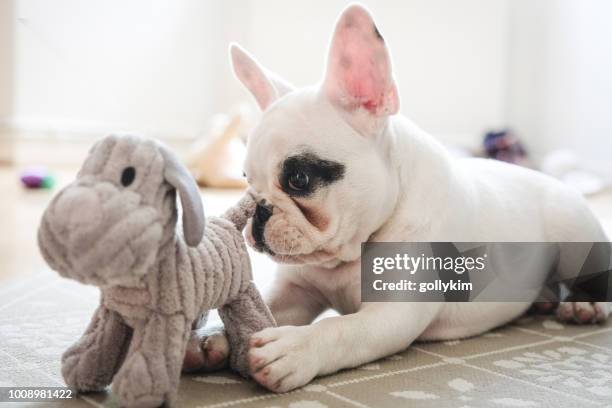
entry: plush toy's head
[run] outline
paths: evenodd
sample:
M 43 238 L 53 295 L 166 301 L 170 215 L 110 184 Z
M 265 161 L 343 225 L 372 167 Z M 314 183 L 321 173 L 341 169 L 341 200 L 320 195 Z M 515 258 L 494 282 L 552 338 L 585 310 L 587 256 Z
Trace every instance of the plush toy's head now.
M 198 189 L 192 178 L 169 149 L 155 141 L 132 135 L 112 135 L 98 142 L 92 149 L 74 181 L 58 193 L 44 213 L 38 235 L 40 248 L 48 264 L 63 276 L 99 286 L 121 285 L 126 286 L 138 285 L 142 277 L 155 262 L 159 249 L 166 243 L 173 242 L 176 222 L 176 190 L 179 194 L 183 210 L 183 227 L 186 243 L 195 247 L 202 239 L 204 227 L 204 215 Z

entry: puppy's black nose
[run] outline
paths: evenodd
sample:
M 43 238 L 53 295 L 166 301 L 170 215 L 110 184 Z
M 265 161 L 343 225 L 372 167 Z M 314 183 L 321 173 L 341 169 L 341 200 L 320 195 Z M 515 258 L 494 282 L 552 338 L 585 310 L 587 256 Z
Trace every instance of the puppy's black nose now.
M 268 206 L 257 204 L 255 212 L 254 217 L 256 221 L 262 224 L 265 224 L 272 215 L 272 209 Z
M 271 206 L 262 205 L 258 203 L 256 207 L 255 213 L 253 217 L 252 230 L 252 235 L 256 243 L 256 247 L 260 250 L 262 250 L 266 248 L 264 237 L 265 224 L 269 219 L 272 215 L 272 210 Z

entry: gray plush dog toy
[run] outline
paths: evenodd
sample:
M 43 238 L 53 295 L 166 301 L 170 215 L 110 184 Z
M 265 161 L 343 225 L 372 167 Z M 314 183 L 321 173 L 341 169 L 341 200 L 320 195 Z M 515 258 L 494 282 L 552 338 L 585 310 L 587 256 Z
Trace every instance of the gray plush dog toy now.
M 206 225 L 200 196 L 195 182 L 171 151 L 159 142 L 135 136 L 113 136 L 102 139 L 92 148 L 75 181 L 58 193 L 44 213 L 39 231 L 39 246 L 47 263 L 62 276 L 101 287 L 101 302 L 82 338 L 66 351 L 62 358 L 62 373 L 68 386 L 80 391 L 101 390 L 113 381 L 113 389 L 121 404 L 127 406 L 154 406 L 175 401 L 185 351 L 191 329 L 204 324 L 208 310 L 218 308 L 230 342 L 230 365 L 243 375 L 248 376 L 247 350 L 249 338 L 255 332 L 274 324 L 274 320 L 253 283 L 250 262 L 241 232 L 249 216 L 253 214 L 255 203 L 249 194 L 222 216 L 209 218 Z M 177 191 L 182 205 L 182 224 L 184 236 L 177 227 Z

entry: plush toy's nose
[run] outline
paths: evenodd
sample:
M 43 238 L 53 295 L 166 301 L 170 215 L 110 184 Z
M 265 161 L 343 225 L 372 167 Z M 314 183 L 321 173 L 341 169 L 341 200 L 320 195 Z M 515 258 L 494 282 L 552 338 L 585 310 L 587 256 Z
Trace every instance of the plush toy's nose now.
M 85 187 L 76 186 L 66 189 L 56 202 L 54 210 L 54 216 L 57 222 L 62 222 L 71 231 L 82 229 L 92 230 L 96 228 L 100 218 L 100 205 L 98 196 L 93 189 Z

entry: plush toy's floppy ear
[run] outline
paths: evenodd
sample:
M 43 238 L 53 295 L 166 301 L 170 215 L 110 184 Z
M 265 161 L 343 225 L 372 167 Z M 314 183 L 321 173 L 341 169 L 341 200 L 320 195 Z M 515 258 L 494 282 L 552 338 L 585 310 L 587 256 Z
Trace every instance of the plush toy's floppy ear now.
M 251 93 L 256 100 L 259 107 L 263 111 L 277 99 L 287 93 L 292 91 L 294 87 L 283 79 L 259 65 L 256 60 L 237 44 L 233 43 L 230 46 L 230 55 L 233 69 L 236 76 Z
M 193 247 L 198 245 L 201 241 L 203 237 L 205 224 L 205 217 L 202 202 L 196 182 L 184 166 L 180 162 L 177 156 L 165 146 L 160 145 L 160 150 L 165 161 L 164 179 L 177 190 L 182 204 L 183 216 L 182 220 L 185 239 L 187 244 Z
M 362 5 L 351 5 L 342 13 L 337 22 L 330 46 L 327 63 L 327 69 L 323 85 L 326 95 L 333 104 L 346 112 L 364 116 L 360 123 L 369 118 L 374 119 L 397 113 L 399 109 L 399 99 L 396 85 L 392 75 L 391 58 L 384 40 L 370 14 Z

